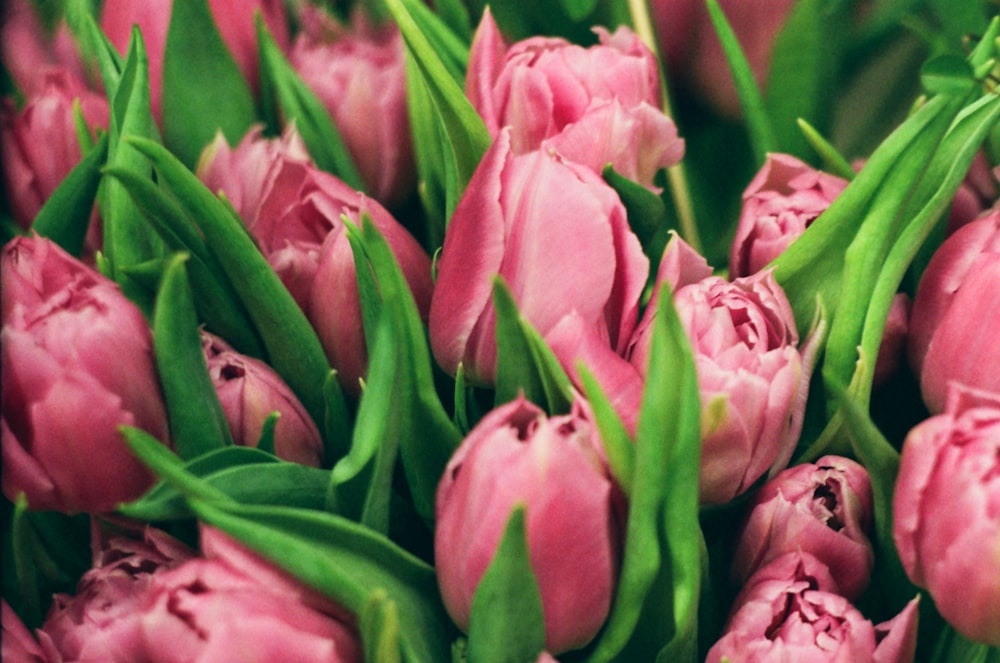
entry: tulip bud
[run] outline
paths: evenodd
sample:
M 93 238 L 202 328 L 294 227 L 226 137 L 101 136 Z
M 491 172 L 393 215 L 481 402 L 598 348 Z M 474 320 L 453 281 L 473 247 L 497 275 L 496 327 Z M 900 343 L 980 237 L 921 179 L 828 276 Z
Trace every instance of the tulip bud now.
M 913 428 L 904 441 L 893 502 L 894 520 L 894 539 L 903 565 L 912 581 L 929 592 L 942 616 L 967 638 L 1000 647 L 1000 517 L 1000 395 L 952 386 L 944 413 L 930 418 Z
M 767 563 L 785 553 L 798 550 L 811 554 L 828 567 L 832 576 L 846 598 L 857 599 L 867 586 L 874 561 L 873 549 L 867 535 L 872 519 L 872 491 L 867 471 L 859 464 L 847 458 L 827 456 L 816 461 L 786 469 L 764 484 L 750 503 L 748 509 L 749 516 L 740 536 L 734 556 L 734 571 L 742 581 Z
M 628 224 L 624 207 L 615 192 L 592 171 L 540 150 L 515 157 L 510 148 L 510 132 L 504 130 L 484 157 L 458 205 L 446 231 L 430 313 L 430 342 L 436 360 L 452 375 L 462 363 L 468 381 L 489 385 L 495 380 L 496 364 L 495 312 L 492 302 L 493 280 L 498 274 L 510 289 L 522 315 L 545 337 L 569 313 L 578 315 L 587 334 L 596 336 L 619 355 L 623 355 L 637 320 L 639 301 L 648 273 L 648 261 Z
M 6 600 L 0 599 L 0 630 L 3 634 L 0 638 L 0 660 L 7 661 L 11 663 L 47 663 L 47 660 L 38 642 L 24 624 L 16 613 L 9 605 Z
M 274 430 L 274 447 L 276 455 L 285 460 L 316 467 L 322 464 L 323 444 L 318 429 L 298 399 L 287 385 L 270 366 L 259 360 L 238 353 L 218 337 L 202 332 L 202 343 L 209 372 L 235 443 L 244 446 L 257 446 L 266 420 L 273 411 L 280 415 Z
M 769 270 L 729 282 L 717 276 L 705 275 L 708 268 L 703 259 L 696 270 L 692 259 L 676 260 L 668 254 L 693 251 L 678 238 L 669 243 L 657 279 L 658 285 L 673 288 L 674 304 L 691 343 L 697 370 L 702 407 L 702 452 L 700 495 L 702 503 L 723 504 L 749 489 L 770 467 L 783 467 L 796 444 L 803 403 L 803 361 L 797 349 L 798 338 L 791 306 Z M 645 375 L 656 306 L 649 306 L 633 338 L 630 362 Z
M 554 654 L 584 646 L 595 636 L 608 614 L 615 583 L 620 533 L 613 503 L 614 485 L 602 460 L 596 430 L 579 402 L 570 415 L 547 418 L 540 409 L 521 397 L 488 413 L 470 433 L 448 463 L 436 494 L 435 556 L 440 589 L 447 611 L 461 628 L 467 631 L 473 597 L 479 582 L 495 554 L 514 505 L 525 504 L 525 525 L 531 565 L 538 581 L 545 620 L 546 648 Z
M 415 168 L 406 102 L 406 71 L 402 37 L 394 24 L 373 25 L 361 11 L 356 12 L 350 26 L 341 25 L 317 6 L 305 5 L 301 14 L 302 30 L 289 51 L 289 61 L 312 91 L 318 96 L 330 114 L 362 178 L 367 193 L 390 209 L 405 200 L 415 187 Z
M 731 277 L 747 276 L 761 270 L 784 251 L 833 201 L 847 185 L 846 180 L 814 169 L 796 158 L 785 154 L 769 154 L 763 166 L 744 191 L 741 214 L 730 254 L 729 268 Z
M 511 126 L 511 149 L 515 155 L 539 149 L 550 150 L 600 173 L 609 162 L 618 173 L 651 188 L 657 171 L 680 162 L 685 148 L 671 119 L 658 110 L 660 97 L 658 68 L 655 57 L 629 29 L 621 26 L 613 33 L 595 27 L 600 44 L 587 48 L 557 38 L 531 37 L 507 47 L 487 9 L 473 39 L 465 90 L 494 138 L 505 126 Z
M 910 601 L 901 613 L 888 622 L 873 626 L 844 596 L 838 595 L 836 586 L 822 564 L 808 553 L 791 552 L 777 558 L 754 574 L 737 598 L 723 637 L 712 646 L 706 657 L 706 663 L 743 663 L 773 661 L 841 661 L 855 663 L 905 663 L 913 660 L 916 645 L 917 599 Z
M 1000 207 L 965 225 L 945 240 L 932 257 L 920 281 L 910 314 L 909 359 L 919 380 L 924 402 L 933 414 L 944 410 L 948 382 L 954 381 L 976 389 L 1000 392 L 1000 372 L 994 369 L 1000 362 L 1000 348 L 991 335 L 982 331 L 997 315 L 1000 286 Z
M 5 246 L 0 267 L 2 275 L 3 431 L 3 491 L 11 500 L 24 491 L 32 508 L 93 512 L 109 511 L 121 502 L 136 498 L 152 483 L 152 476 L 127 448 L 117 428 L 122 425 L 137 426 L 166 441 L 167 421 L 154 362 L 150 329 L 138 308 L 123 295 L 117 285 L 65 253 L 51 241 L 36 237 L 15 238 Z

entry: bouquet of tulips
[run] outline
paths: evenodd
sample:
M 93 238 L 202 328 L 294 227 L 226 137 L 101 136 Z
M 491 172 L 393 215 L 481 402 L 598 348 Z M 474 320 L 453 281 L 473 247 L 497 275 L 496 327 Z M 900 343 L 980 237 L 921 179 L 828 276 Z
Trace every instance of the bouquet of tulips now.
M 1000 12 L 996 0 L 367 0 L 10 0 L 0 11 L 2 206 L 2 658 L 14 662 L 275 662 L 468 663 L 742 661 L 1000 662 L 1000 345 L 991 324 L 1000 317 Z

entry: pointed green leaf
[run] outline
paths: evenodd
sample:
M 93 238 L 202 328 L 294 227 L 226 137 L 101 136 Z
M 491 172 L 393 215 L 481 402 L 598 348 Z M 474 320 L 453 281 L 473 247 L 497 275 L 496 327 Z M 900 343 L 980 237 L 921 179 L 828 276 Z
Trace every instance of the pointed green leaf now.
M 365 652 L 364 661 L 371 663 L 398 663 L 402 660 L 400 646 L 400 628 L 398 608 L 384 589 L 376 589 L 369 597 L 359 617 L 359 628 Z
M 810 124 L 802 118 L 797 118 L 797 124 L 810 145 L 823 161 L 823 168 L 828 172 L 843 178 L 849 181 L 853 179 L 856 174 L 847 159 L 841 155 L 833 145 L 828 141 Z
M 615 480 L 626 496 L 631 494 L 633 477 L 635 470 L 635 449 L 634 444 L 622 420 L 594 376 L 582 362 L 576 367 L 583 386 L 584 394 L 592 409 L 603 447 L 607 456 L 608 465 Z
M 945 54 L 932 59 L 926 62 L 921 69 L 921 81 L 925 89 L 931 94 L 948 94 L 954 96 L 963 96 L 973 91 L 977 85 L 971 65 L 965 58 L 955 55 Z
M 545 647 L 545 625 L 541 594 L 530 560 L 526 528 L 526 505 L 518 504 L 513 509 L 496 552 L 475 590 L 471 608 L 468 643 L 468 659 L 470 663 L 534 663 Z
M 67 22 L 86 60 L 96 60 L 101 76 L 107 99 L 113 99 L 117 91 L 122 71 L 124 66 L 120 55 L 97 24 L 93 8 L 84 2 L 67 2 L 66 7 L 66 16 Z
M 662 198 L 645 187 L 617 173 L 609 164 L 602 173 L 604 180 L 614 188 L 626 209 L 629 225 L 640 241 L 644 254 L 655 262 L 662 256 L 671 228 L 668 220 L 666 207 Z M 650 274 L 656 274 L 656 265 L 651 265 Z
M 578 23 L 594 12 L 599 0 L 560 0 L 563 9 L 570 18 L 574 21 Z
M 323 394 L 324 408 L 324 466 L 329 467 L 346 454 L 349 448 L 352 428 L 351 414 L 348 410 L 346 398 L 338 380 L 336 371 L 330 371 L 324 386 Z
M 268 416 L 263 424 L 260 436 L 256 447 L 262 451 L 270 454 L 275 455 L 275 432 L 277 424 L 280 418 L 280 413 L 276 411 L 272 411 Z
M 167 146 L 190 168 L 195 165 L 204 147 L 209 144 L 220 128 L 230 143 L 236 144 L 256 120 L 256 111 L 252 92 L 239 67 L 226 46 L 216 26 L 207 0 L 187 0 L 173 3 L 166 39 L 163 67 L 163 87 L 162 104 L 164 139 Z

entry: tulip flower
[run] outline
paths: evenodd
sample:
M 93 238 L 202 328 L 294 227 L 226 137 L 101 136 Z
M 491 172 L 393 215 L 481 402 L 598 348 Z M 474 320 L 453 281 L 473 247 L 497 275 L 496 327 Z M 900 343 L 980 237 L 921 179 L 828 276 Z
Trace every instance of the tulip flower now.
M 1000 207 L 963 226 L 945 240 L 932 257 L 921 279 L 912 306 L 908 349 L 911 365 L 919 379 L 923 400 L 932 414 L 944 411 L 948 383 L 953 381 L 978 389 L 1000 391 L 1000 372 L 994 368 L 1000 364 L 1000 348 L 991 335 L 982 331 L 997 315 L 1000 286 Z
M 405 62 L 402 37 L 394 24 L 375 25 L 360 11 L 356 12 L 350 25 L 342 25 L 318 7 L 306 4 L 301 13 L 302 30 L 294 41 L 288 56 L 291 64 L 327 109 L 360 173 L 367 193 L 385 206 L 392 208 L 403 202 L 416 186 L 415 167 L 407 112 Z
M 99 24 L 111 43 L 122 53 L 127 52 L 133 27 L 137 24 L 141 31 L 149 61 L 150 97 L 154 117 L 160 118 L 163 80 L 163 62 L 173 0 L 109 0 L 104 2 Z M 259 11 L 268 29 L 283 49 L 288 43 L 288 26 L 283 3 L 279 0 L 209 0 L 209 7 L 220 35 L 249 84 L 255 88 L 259 79 L 256 32 L 254 15 Z
M 220 136 L 202 153 L 197 172 L 208 187 L 234 199 L 234 206 L 265 256 L 313 325 L 342 386 L 354 395 L 360 392 L 359 378 L 363 377 L 368 361 L 353 257 L 342 216 L 357 226 L 365 214 L 387 241 L 409 285 L 423 319 L 427 317 L 433 287 L 429 256 L 407 230 L 378 202 L 354 190 L 334 176 L 315 167 L 305 153 L 301 140 L 292 130 L 279 139 L 262 139 L 259 128 L 252 130 L 234 150 Z
M 66 72 L 73 79 L 82 83 L 86 78 L 85 68 L 73 38 L 66 23 L 60 19 L 52 28 L 46 28 L 31 0 L 9 0 L 0 7 L 0 60 L 18 89 L 26 97 L 32 97 L 40 93 L 45 85 L 45 80 L 49 73 L 57 70 Z
M 791 552 L 762 567 L 748 582 L 738 597 L 722 638 L 714 644 L 707 654 L 706 663 L 743 663 L 773 661 L 785 661 L 863 663 L 907 663 L 913 660 L 916 643 L 918 599 L 912 599 L 894 619 L 877 625 L 868 620 L 845 598 L 837 593 L 836 587 L 820 562 L 807 553 Z
M 571 161 L 578 162 L 599 173 L 609 162 L 617 172 L 650 188 L 658 170 L 679 163 L 685 149 L 672 120 L 659 111 L 659 76 L 655 57 L 629 29 L 621 26 L 613 33 L 595 27 L 600 44 L 587 48 L 556 38 L 532 37 L 507 47 L 488 9 L 474 35 L 466 83 L 467 95 L 494 137 L 506 126 L 511 126 L 511 149 L 515 155 L 539 149 L 552 150 Z
M 43 81 L 37 93 L 28 97 L 26 105 L 19 112 L 6 99 L 0 106 L 0 162 L 3 168 L 4 185 L 15 220 L 24 228 L 28 228 L 43 205 L 76 164 L 80 161 L 82 154 L 74 119 L 73 100 L 79 100 L 81 112 L 92 130 L 108 128 L 109 106 L 104 96 L 86 88 L 82 82 L 65 69 L 51 69 L 41 77 Z
M 24 624 L 16 613 L 9 605 L 6 600 L 0 599 L 0 629 L 2 633 L 0 640 L 0 660 L 7 661 L 11 663 L 47 663 L 47 659 L 38 642 Z
M 741 532 L 734 556 L 734 569 L 740 580 L 745 580 L 756 570 L 785 553 L 798 550 L 811 554 L 828 567 L 832 576 L 847 599 L 857 599 L 867 586 L 874 561 L 874 553 L 867 535 L 872 523 L 872 491 L 867 471 L 858 463 L 843 457 L 825 456 L 815 462 L 795 466 L 781 472 L 762 486 L 748 506 L 748 519 Z
M 700 471 L 700 498 L 703 503 L 724 504 L 745 491 L 771 467 L 779 469 L 786 464 L 797 441 L 804 404 L 805 372 L 798 348 L 798 336 L 790 304 L 769 270 L 730 282 L 713 275 L 702 257 L 699 263 L 691 258 L 678 260 L 666 254 L 680 253 L 697 255 L 678 238 L 669 243 L 657 277 L 658 288 L 666 286 L 673 291 L 674 304 L 691 343 L 697 370 L 702 407 L 702 463 Z M 649 306 L 632 340 L 630 362 L 645 376 L 656 306 Z
M 927 419 L 912 429 L 904 441 L 893 502 L 895 543 L 907 574 L 916 585 L 927 589 L 941 615 L 967 638 L 1000 647 L 1000 517 L 1000 397 L 995 393 L 973 390 L 954 385 L 950 391 L 945 412 Z
M 946 229 L 948 235 L 954 233 L 957 229 L 980 216 L 992 206 L 1000 196 L 1000 167 L 992 168 L 983 151 L 979 151 L 971 165 L 952 202 Z
M 327 663 L 359 663 L 363 660 L 358 637 L 343 610 L 219 532 L 206 527 L 202 529 L 201 546 L 206 558 L 194 558 L 169 568 L 161 567 L 144 577 L 136 574 L 129 589 L 127 576 L 118 580 L 123 586 L 103 589 L 104 597 L 112 601 L 110 606 L 100 600 L 101 595 L 81 595 L 69 601 L 57 632 L 51 639 L 64 661 L 100 660 L 115 663 L 142 661 L 157 663 L 294 660 Z M 80 651 L 92 656 L 75 658 L 71 652 Z M 104 572 L 96 571 L 91 582 L 100 580 Z M 68 643 L 72 648 L 67 655 L 60 648 Z M 49 627 L 47 623 L 42 632 L 43 640 Z
M 833 201 L 847 185 L 846 180 L 814 169 L 796 158 L 785 154 L 769 154 L 763 166 L 744 191 L 742 209 L 730 255 L 729 270 L 732 277 L 746 276 L 759 271 L 784 251 Z
M 436 495 L 435 557 L 440 589 L 446 608 L 459 627 L 467 631 L 475 589 L 494 556 L 514 506 L 525 504 L 525 523 L 530 562 L 539 585 L 545 621 L 546 647 L 553 655 L 586 645 L 601 627 L 609 611 L 616 577 L 620 530 L 613 502 L 614 485 L 601 458 L 596 430 L 579 402 L 571 414 L 547 418 L 542 411 L 522 397 L 499 407 L 487 414 L 466 438 L 447 465 Z
M 545 337 L 569 314 L 577 315 L 584 333 L 623 356 L 638 316 L 639 301 L 648 272 L 648 261 L 627 222 L 625 210 L 616 193 L 593 172 L 542 150 L 516 156 L 511 149 L 511 133 L 504 130 L 484 157 L 457 206 L 445 235 L 430 312 L 430 341 L 435 358 L 446 371 L 454 375 L 460 362 L 470 382 L 493 385 L 496 369 L 495 313 L 491 296 L 494 278 L 499 275 L 510 289 L 522 315 Z
M 36 237 L 19 237 L 6 244 L 0 263 L 2 278 L 2 378 L 3 492 L 12 500 L 23 491 L 31 508 L 92 512 L 110 511 L 120 502 L 137 498 L 152 482 L 152 476 L 131 453 L 117 430 L 123 425 L 137 426 L 166 441 L 167 421 L 154 362 L 150 330 L 140 310 L 123 295 L 116 284 L 70 256 L 49 240 Z
M 289 387 L 271 367 L 262 361 L 240 354 L 220 338 L 203 331 L 202 344 L 210 374 L 235 443 L 244 446 L 257 446 L 266 420 L 273 411 L 280 415 L 274 430 L 274 447 L 276 455 L 285 460 L 315 467 L 321 466 L 323 455 L 323 444 L 317 427 Z
M 873 378 L 873 384 L 878 385 L 887 381 L 897 370 L 900 364 L 904 360 L 910 322 L 911 299 L 906 293 L 897 293 L 892 300 L 884 328 L 883 335 L 876 359 Z

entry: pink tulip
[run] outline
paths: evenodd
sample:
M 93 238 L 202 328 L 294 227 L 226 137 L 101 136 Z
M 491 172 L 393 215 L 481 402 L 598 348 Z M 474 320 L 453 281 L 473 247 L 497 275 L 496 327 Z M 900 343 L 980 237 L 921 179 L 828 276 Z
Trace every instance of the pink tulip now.
M 994 369 L 1000 362 L 1000 347 L 989 333 L 982 333 L 996 316 L 1000 299 L 1000 207 L 963 226 L 947 239 L 934 254 L 921 279 L 912 307 L 908 350 L 911 364 L 919 379 L 924 402 L 933 414 L 944 411 L 948 383 L 953 381 L 978 389 L 1000 392 L 1000 372 Z
M 114 46 L 123 54 L 127 52 L 133 25 L 138 25 L 142 33 L 149 61 L 151 103 L 154 116 L 160 119 L 163 78 L 163 62 L 173 0 L 106 0 L 101 15 L 101 27 Z M 279 0 L 209 0 L 211 12 L 223 40 L 249 84 L 256 88 L 259 79 L 256 31 L 254 15 L 259 10 L 268 29 L 283 49 L 288 43 L 288 27 L 283 2 Z
M 322 465 L 323 445 L 318 429 L 298 399 L 287 385 L 270 366 L 259 360 L 238 353 L 221 339 L 203 331 L 202 342 L 210 374 L 235 443 L 244 446 L 257 446 L 267 417 L 274 411 L 280 415 L 274 430 L 274 447 L 276 455 L 285 460 L 315 467 Z
M 514 506 L 521 503 L 526 507 L 525 525 L 531 565 L 538 581 L 545 619 L 546 648 L 554 654 L 585 646 L 600 629 L 609 611 L 616 577 L 620 529 L 613 500 L 614 486 L 602 459 L 596 430 L 579 404 L 571 414 L 547 418 L 539 408 L 521 397 L 488 413 L 466 438 L 449 463 L 436 493 L 435 555 L 439 584 L 446 608 L 459 627 L 467 631 L 472 600 L 480 580 L 494 556 Z
M 0 59 L 20 92 L 26 97 L 34 97 L 43 90 L 47 75 L 54 70 L 65 71 L 72 78 L 81 83 L 86 80 L 85 68 L 73 38 L 65 22 L 61 20 L 51 29 L 45 26 L 30 0 L 9 0 L 0 7 Z
M 813 555 L 828 568 L 846 599 L 857 599 L 867 586 L 874 561 L 873 549 L 867 535 L 872 523 L 872 493 L 868 473 L 861 465 L 847 458 L 826 455 L 815 462 L 795 466 L 783 471 L 767 482 L 756 494 L 748 506 L 749 515 L 741 533 L 734 556 L 734 570 L 739 578 L 744 580 L 767 563 L 785 553 L 799 550 Z
M 557 38 L 532 37 L 507 47 L 488 9 L 484 13 L 472 44 L 465 90 L 494 138 L 504 127 L 511 126 L 511 149 L 515 155 L 539 149 L 552 150 L 571 161 L 578 162 L 599 173 L 609 162 L 619 173 L 652 189 L 654 176 L 661 169 L 678 163 L 685 149 L 672 120 L 658 110 L 660 97 L 658 71 L 655 57 L 628 28 L 620 27 L 613 33 L 595 27 L 600 43 L 588 49 Z
M 132 583 L 141 582 L 141 586 L 105 590 L 112 605 L 96 603 L 95 598 L 78 597 L 72 601 L 84 601 L 81 610 L 85 619 L 77 625 L 74 618 L 62 624 L 56 644 L 68 642 L 81 650 L 97 652 L 96 657 L 66 655 L 65 661 L 99 660 L 114 663 L 145 661 L 151 663 L 223 663 L 280 661 L 315 661 L 325 663 L 358 663 L 363 660 L 357 635 L 343 610 L 312 590 L 306 588 L 262 558 L 215 530 L 203 527 L 201 546 L 206 558 L 193 558 L 171 568 L 162 567 L 147 576 L 136 576 Z M 96 624 L 88 623 L 91 617 L 99 618 Z M 125 594 L 124 599 L 115 597 L 118 591 Z
M 208 147 L 201 160 L 198 172 L 208 186 L 236 199 L 235 206 L 266 258 L 314 326 L 343 387 L 356 395 L 368 362 L 354 263 L 342 216 L 360 227 L 362 216 L 366 214 L 388 242 L 411 289 L 421 315 L 426 319 L 432 288 L 430 260 L 423 248 L 378 202 L 354 190 L 329 173 L 319 170 L 302 156 L 301 141 L 292 133 L 268 142 L 256 130 L 249 133 L 234 151 L 220 138 Z
M 28 228 L 43 205 L 71 170 L 81 160 L 82 153 L 75 126 L 73 104 L 78 99 L 84 117 L 92 130 L 107 129 L 109 118 L 109 105 L 103 96 L 86 88 L 81 81 L 65 69 L 48 69 L 37 92 L 29 97 L 23 109 L 19 111 L 6 101 L 0 105 L 0 159 L 3 168 L 4 184 L 15 220 L 24 228 Z
M 991 168 L 984 152 L 980 151 L 976 156 L 967 174 L 959 188 L 952 202 L 946 229 L 947 234 L 952 234 L 962 226 L 975 219 L 995 204 L 1000 196 L 1000 167 Z
M 446 232 L 430 312 L 430 341 L 437 362 L 452 375 L 462 363 L 468 380 L 489 386 L 495 379 L 496 363 L 495 312 L 492 302 L 493 279 L 499 275 L 509 287 L 522 315 L 545 337 L 570 313 L 579 317 L 583 331 L 623 356 L 637 319 L 639 300 L 648 272 L 648 261 L 628 225 L 624 208 L 614 191 L 592 171 L 540 150 L 515 157 L 510 147 L 510 131 L 503 130 L 480 164 L 457 207 Z
M 866 619 L 845 597 L 840 596 L 821 563 L 807 553 L 790 552 L 761 568 L 748 582 L 737 598 L 724 635 L 708 652 L 705 663 L 743 663 L 773 661 L 791 661 L 807 663 L 902 663 L 912 661 L 915 652 L 918 611 L 918 600 L 913 598 L 893 620 L 877 625 Z
M 670 287 L 674 294 L 674 304 L 692 345 L 697 370 L 702 406 L 702 457 L 700 489 L 702 503 L 724 503 L 749 489 L 771 467 L 779 469 L 787 463 L 798 437 L 804 405 L 804 364 L 797 348 L 798 336 L 790 304 L 769 270 L 729 282 L 712 275 L 704 259 L 676 260 L 667 253 L 695 253 L 678 238 L 669 243 L 657 279 L 658 287 Z M 633 337 L 630 362 L 645 375 L 656 306 L 649 306 Z
M 117 285 L 65 253 L 51 241 L 36 237 L 21 237 L 8 242 L 2 255 L 3 373 L 3 491 L 11 500 L 24 491 L 32 508 L 93 512 L 110 511 L 120 502 L 136 498 L 152 483 L 152 476 L 127 448 L 118 431 L 120 425 L 137 426 L 166 441 L 167 423 L 153 357 L 150 331 L 140 310 L 122 294 Z
M 735 238 L 731 248 L 729 270 L 732 277 L 746 276 L 759 271 L 784 251 L 833 201 L 847 185 L 847 180 L 813 169 L 793 156 L 783 154 L 769 154 L 763 166 L 743 193 L 743 203 Z
M 83 575 L 77 586 L 76 595 L 55 594 L 48 616 L 38 633 L 42 646 L 51 661 L 120 661 L 141 646 L 134 625 L 136 612 L 142 605 L 156 575 L 181 564 L 195 555 L 192 550 L 162 532 L 147 527 L 141 541 L 120 537 L 111 539 L 96 561 L 95 566 Z
M 403 41 L 397 28 L 392 23 L 376 26 L 361 12 L 356 12 L 350 25 L 342 25 L 316 6 L 306 5 L 301 12 L 302 30 L 295 40 L 289 53 L 289 61 L 326 107 L 358 168 L 368 194 L 391 209 L 405 200 L 415 187 L 415 168 L 406 102 L 406 80 Z
M 967 638 L 1000 647 L 1000 517 L 1000 401 L 998 394 L 966 389 L 954 384 L 950 392 L 945 412 L 924 421 L 912 429 L 904 442 L 893 503 L 894 517 L 894 539 L 903 565 L 914 584 L 927 589 L 941 615 Z
M 0 629 L 2 633 L 0 640 L 0 659 L 8 663 L 46 663 L 46 659 L 39 643 L 27 628 L 16 613 L 5 600 L 0 599 Z
M 906 344 L 909 332 L 911 303 L 910 297 L 904 293 L 898 293 L 894 297 L 891 304 L 883 331 L 883 335 L 876 359 L 873 378 L 873 384 L 878 385 L 887 381 L 897 370 L 900 363 L 904 361 Z

